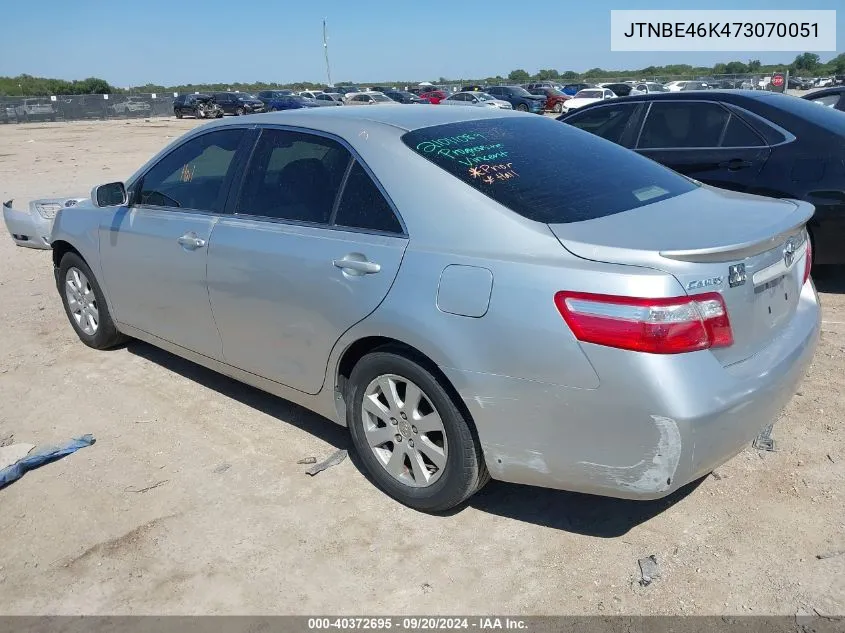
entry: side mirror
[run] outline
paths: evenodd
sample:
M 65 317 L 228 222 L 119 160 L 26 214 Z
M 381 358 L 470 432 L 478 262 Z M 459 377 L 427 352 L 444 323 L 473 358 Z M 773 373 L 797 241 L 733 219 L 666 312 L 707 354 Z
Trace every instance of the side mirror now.
M 127 193 L 123 182 L 114 182 L 94 187 L 91 193 L 91 199 L 96 207 L 105 207 L 120 206 L 127 203 Z

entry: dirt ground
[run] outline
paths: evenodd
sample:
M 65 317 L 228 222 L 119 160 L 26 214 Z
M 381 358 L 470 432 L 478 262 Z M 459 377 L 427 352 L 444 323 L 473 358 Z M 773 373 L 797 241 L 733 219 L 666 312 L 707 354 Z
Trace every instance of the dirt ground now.
M 831 271 L 817 282 L 823 300 L 823 335 L 812 368 L 775 427 L 776 452 L 745 451 L 698 484 L 658 502 L 628 502 L 492 482 L 466 506 L 447 516 L 429 516 L 406 509 L 371 486 L 351 459 L 312 478 L 297 461 L 310 455 L 320 460 L 349 444 L 345 430 L 307 411 L 138 342 L 106 353 L 82 346 L 68 324 L 54 286 L 49 252 L 17 248 L 0 229 L 0 439 L 13 434 L 15 442 L 53 443 L 91 432 L 97 444 L 35 471 L 0 492 L 0 612 L 7 614 L 597 614 L 794 614 L 799 611 L 845 615 L 845 461 L 845 271 Z M 162 120 L 0 126 L 0 197 L 24 204 L 38 196 L 86 193 L 93 184 L 126 178 L 161 146 L 197 122 Z M 640 586 L 637 559 L 654 554 L 662 576 L 647 587 Z

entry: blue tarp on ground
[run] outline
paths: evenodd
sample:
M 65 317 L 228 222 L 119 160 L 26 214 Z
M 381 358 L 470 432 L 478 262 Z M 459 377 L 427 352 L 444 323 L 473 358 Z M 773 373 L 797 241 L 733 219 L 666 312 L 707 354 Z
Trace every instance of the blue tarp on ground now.
M 31 453 L 14 464 L 0 471 L 0 489 L 21 478 L 26 472 L 37 468 L 45 464 L 55 461 L 80 449 L 92 445 L 95 441 L 93 435 L 87 434 L 73 439 L 62 445 L 36 449 Z

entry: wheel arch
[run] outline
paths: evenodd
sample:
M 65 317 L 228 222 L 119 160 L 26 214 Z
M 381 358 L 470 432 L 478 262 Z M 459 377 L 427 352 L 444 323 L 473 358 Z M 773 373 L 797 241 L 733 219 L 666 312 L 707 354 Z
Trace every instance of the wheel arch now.
M 54 269 L 58 269 L 61 263 L 62 258 L 69 252 L 77 254 L 90 268 L 90 264 L 78 249 L 68 242 L 64 240 L 57 240 L 51 243 L 52 251 L 52 258 Z
M 333 381 L 338 419 L 342 425 L 346 425 L 346 396 L 348 380 L 355 365 L 366 355 L 377 350 L 399 354 L 417 363 L 432 374 L 448 394 L 467 422 L 476 442 L 480 442 L 475 422 L 468 408 L 455 387 L 430 356 L 412 345 L 391 337 L 379 336 L 367 336 L 358 339 L 347 346 L 338 359 L 333 377 Z

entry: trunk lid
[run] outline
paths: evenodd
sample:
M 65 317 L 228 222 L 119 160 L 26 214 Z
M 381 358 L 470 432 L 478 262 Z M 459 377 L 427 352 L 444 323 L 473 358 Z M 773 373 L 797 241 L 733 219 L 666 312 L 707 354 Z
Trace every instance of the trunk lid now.
M 806 250 L 809 244 L 804 227 L 814 212 L 813 206 L 802 201 L 764 198 L 703 186 L 692 192 L 632 210 L 588 221 L 549 225 L 563 246 L 574 255 L 589 260 L 654 268 L 673 275 L 689 295 L 717 291 L 724 297 L 733 333 L 734 345 L 711 350 L 724 366 L 740 362 L 766 347 L 788 323 L 796 311 L 805 269 Z

